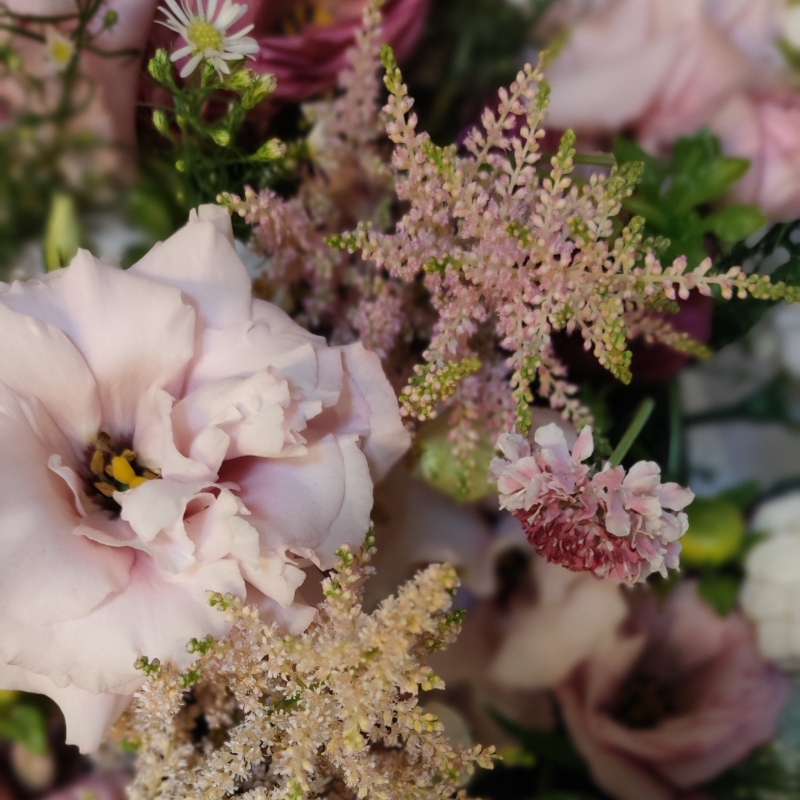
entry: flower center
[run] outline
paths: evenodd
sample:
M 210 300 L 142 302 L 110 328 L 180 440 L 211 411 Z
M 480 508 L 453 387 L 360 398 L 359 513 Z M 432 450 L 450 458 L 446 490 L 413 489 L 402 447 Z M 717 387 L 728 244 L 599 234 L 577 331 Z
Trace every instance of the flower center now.
M 204 52 L 208 50 L 218 51 L 222 51 L 224 47 L 224 41 L 222 33 L 212 24 L 203 20 L 197 20 L 187 27 L 187 35 L 186 37 L 190 44 L 194 46 L 196 51 L 200 52 Z
M 137 462 L 137 454 L 132 450 L 125 448 L 118 453 L 112 445 L 111 437 L 103 432 L 99 432 L 92 443 L 89 467 L 91 474 L 91 486 L 100 497 L 104 506 L 116 511 L 120 510 L 119 505 L 114 499 L 115 492 L 123 492 L 141 485 L 147 481 L 160 477 L 156 472 L 142 467 Z
M 672 689 L 665 681 L 655 677 L 643 675 L 635 675 L 622 686 L 612 714 L 615 718 L 629 727 L 643 729 L 653 728 L 665 719 L 676 713 L 675 700 Z

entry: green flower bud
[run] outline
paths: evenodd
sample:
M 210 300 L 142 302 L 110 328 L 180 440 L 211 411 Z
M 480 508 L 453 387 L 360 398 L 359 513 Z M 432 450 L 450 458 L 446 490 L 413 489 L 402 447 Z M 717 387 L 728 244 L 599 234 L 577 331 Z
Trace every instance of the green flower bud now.
M 250 84 L 242 95 L 241 104 L 245 110 L 251 110 L 269 95 L 273 93 L 277 85 L 277 81 L 274 75 L 259 75 L 254 77 Z
M 164 135 L 169 134 L 170 125 L 168 115 L 162 110 L 158 109 L 153 112 L 152 118 L 155 129 Z
M 257 78 L 254 72 L 248 68 L 242 68 L 233 71 L 230 75 L 226 76 L 224 82 L 224 86 L 232 91 L 243 92 L 248 89 Z
M 733 558 L 741 551 L 745 537 L 745 524 L 743 514 L 733 502 L 724 498 L 696 498 L 686 510 L 689 520 L 689 530 L 680 540 L 682 544 L 681 562 L 688 566 L 701 567 L 712 567 L 721 565 Z
M 231 141 L 231 134 L 229 130 L 225 128 L 220 128 L 212 131 L 210 135 L 214 142 L 221 147 L 227 147 Z
M 273 161 L 281 158 L 285 155 L 286 149 L 286 145 L 278 139 L 271 139 L 264 143 L 250 158 L 251 160 L 264 162 L 269 161 Z
M 186 168 L 186 166 L 184 160 L 180 159 L 175 162 L 175 167 L 177 171 L 181 173 L 185 172 Z
M 103 20 L 103 28 L 110 29 L 117 23 L 119 19 L 119 15 L 117 11 L 113 9 L 109 9 L 106 13 Z
M 172 65 L 165 49 L 159 49 L 148 64 L 148 70 L 153 79 L 162 84 L 170 83 L 172 79 Z
M 70 195 L 61 192 L 54 194 L 47 222 L 45 242 L 45 264 L 48 272 L 53 271 L 69 264 L 79 249 L 81 238 L 81 228 L 74 198 Z

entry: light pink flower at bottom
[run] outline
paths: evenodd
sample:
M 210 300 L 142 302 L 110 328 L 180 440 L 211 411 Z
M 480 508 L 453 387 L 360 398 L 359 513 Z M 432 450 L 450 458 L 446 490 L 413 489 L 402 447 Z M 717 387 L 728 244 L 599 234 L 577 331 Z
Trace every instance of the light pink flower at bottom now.
M 671 593 L 662 612 L 656 611 L 655 602 L 638 605 L 633 630 L 619 636 L 613 644 L 595 653 L 556 689 L 567 727 L 577 747 L 589 763 L 595 782 L 617 800 L 701 800 L 705 795 L 695 789 L 712 780 L 773 737 L 778 717 L 789 696 L 789 681 L 759 654 L 750 625 L 737 613 L 722 619 L 701 599 L 693 583 L 683 583 Z

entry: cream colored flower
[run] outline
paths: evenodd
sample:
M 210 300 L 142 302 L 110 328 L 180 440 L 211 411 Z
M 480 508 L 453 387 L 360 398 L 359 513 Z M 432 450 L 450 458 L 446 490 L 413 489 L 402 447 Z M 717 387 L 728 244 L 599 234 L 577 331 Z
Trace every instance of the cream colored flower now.
M 71 39 L 65 36 L 55 27 L 49 26 L 45 32 L 47 55 L 50 62 L 58 72 L 62 72 L 66 70 L 73 58 L 75 47 Z
M 230 73 L 228 61 L 254 57 L 260 48 L 252 37 L 245 36 L 254 28 L 252 24 L 233 34 L 228 34 L 228 29 L 246 13 L 248 6 L 225 0 L 217 13 L 218 0 L 208 0 L 207 5 L 200 0 L 196 11 L 192 11 L 185 0 L 165 0 L 168 8 L 160 7 L 166 18 L 161 24 L 178 33 L 188 43 L 171 54 L 171 60 L 176 61 L 191 56 L 179 73 L 185 79 L 205 58 L 221 75 Z

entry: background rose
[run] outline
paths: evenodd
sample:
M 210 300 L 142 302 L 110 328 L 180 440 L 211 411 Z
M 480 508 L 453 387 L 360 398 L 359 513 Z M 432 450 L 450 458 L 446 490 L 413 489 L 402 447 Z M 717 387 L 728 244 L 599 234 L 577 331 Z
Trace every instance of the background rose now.
M 609 0 L 594 7 L 574 25 L 568 43 L 549 72 L 552 89 L 549 122 L 552 127 L 590 134 L 611 133 L 630 128 L 639 141 L 654 149 L 701 128 L 734 92 L 761 84 L 775 65 L 774 44 L 779 32 L 779 10 L 775 0 L 718 3 L 707 0 Z
M 734 188 L 731 195 L 735 201 L 757 204 L 772 220 L 787 222 L 800 217 L 800 93 L 788 89 L 754 96 L 738 94 L 730 99 L 711 122 L 711 128 L 720 138 L 724 151 L 729 155 L 745 157 L 751 161 L 750 169 Z
M 38 280 L 5 287 L 0 295 L 0 326 L 7 345 L 0 354 L 0 460 L 4 477 L 0 485 L 0 686 L 48 694 L 60 705 L 67 720 L 68 740 L 88 750 L 97 746 L 107 724 L 119 714 L 143 679 L 133 664 L 141 654 L 188 667 L 187 639 L 224 633 L 229 623 L 207 603 L 209 590 L 245 596 L 292 631 L 305 629 L 316 612 L 294 598 L 305 577 L 304 562 L 330 568 L 341 543 L 358 544 L 366 534 L 372 502 L 372 479 L 382 476 L 409 445 L 395 398 L 376 357 L 357 345 L 331 349 L 268 303 L 252 299 L 249 278 L 234 249 L 229 214 L 218 207 L 202 207 L 188 225 L 125 272 L 103 265 L 82 250 L 70 266 Z
M 671 592 L 661 613 L 654 604 L 640 603 L 635 607 L 634 631 L 620 636 L 615 643 L 591 656 L 586 663 L 558 687 L 557 693 L 572 740 L 589 763 L 596 783 L 618 800 L 673 800 L 704 795 L 689 791 L 717 776 L 774 735 L 777 719 L 789 696 L 789 680 L 768 665 L 755 647 L 752 629 L 738 613 L 721 619 L 697 594 L 696 585 L 687 581 Z

